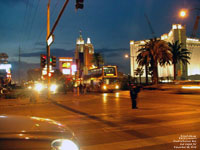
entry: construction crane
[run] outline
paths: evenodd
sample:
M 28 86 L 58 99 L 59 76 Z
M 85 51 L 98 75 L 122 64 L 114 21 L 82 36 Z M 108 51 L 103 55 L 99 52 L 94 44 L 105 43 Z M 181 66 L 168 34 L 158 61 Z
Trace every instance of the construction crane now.
M 156 36 L 150 21 L 147 15 L 145 13 L 144 15 L 146 19 L 151 32 L 153 38 L 156 38 Z
M 196 38 L 198 29 L 199 19 L 200 21 L 200 16 L 197 16 L 195 22 L 191 36 L 192 38 Z

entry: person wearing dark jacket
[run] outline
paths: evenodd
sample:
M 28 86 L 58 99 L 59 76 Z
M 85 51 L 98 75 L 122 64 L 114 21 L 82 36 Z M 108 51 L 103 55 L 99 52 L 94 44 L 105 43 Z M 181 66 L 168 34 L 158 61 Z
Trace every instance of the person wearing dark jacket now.
M 137 98 L 138 94 L 140 91 L 140 87 L 139 86 L 135 86 L 137 87 L 130 88 L 130 95 L 132 103 L 132 109 L 137 109 L 138 108 L 137 105 Z

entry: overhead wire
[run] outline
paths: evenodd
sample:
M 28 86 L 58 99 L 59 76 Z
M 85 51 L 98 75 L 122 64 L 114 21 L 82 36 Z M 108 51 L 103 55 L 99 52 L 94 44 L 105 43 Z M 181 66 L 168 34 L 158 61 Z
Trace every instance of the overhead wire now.
M 42 27 L 39 35 L 37 39 L 36 37 L 36 41 L 33 49 L 35 49 L 37 44 L 40 40 L 40 39 L 46 28 L 46 19 L 41 19 L 45 21 L 44 22 L 43 27 Z M 54 6 L 52 10 L 52 14 L 51 12 L 50 17 L 51 19 L 55 13 L 56 12 L 58 8 L 57 7 L 60 2 L 60 0 L 57 0 L 55 5 Z M 46 37 L 46 36 L 45 35 L 45 37 Z
M 23 44 L 22 43 L 23 35 L 24 31 L 23 33 L 24 29 L 23 31 L 25 24 L 25 20 L 27 15 L 28 5 L 28 0 L 26 2 L 26 7 L 23 20 L 21 31 L 20 34 L 21 32 L 20 42 L 19 40 L 19 45 Z
M 29 39 L 31 36 L 32 30 L 35 20 L 36 14 L 38 10 L 39 4 L 41 0 L 38 0 L 34 14 L 31 24 L 30 29 Z
M 28 44 L 29 38 L 28 40 L 27 35 L 31 34 L 27 32 L 29 32 L 30 23 L 32 15 L 31 15 L 34 2 L 34 0 L 31 2 L 33 2 L 32 5 L 29 1 L 28 4 L 28 10 L 30 11 L 27 11 L 27 19 L 25 23 L 26 25 L 24 29 L 24 34 L 23 45 L 25 42 L 25 40 Z
M 22 31 L 23 29 L 22 33 L 21 44 L 20 44 L 23 48 L 24 44 L 23 46 L 25 39 L 26 34 L 25 31 L 26 33 L 27 23 L 27 19 L 29 7 L 29 0 L 27 0 L 26 3 L 26 8 L 24 18 L 23 26 Z

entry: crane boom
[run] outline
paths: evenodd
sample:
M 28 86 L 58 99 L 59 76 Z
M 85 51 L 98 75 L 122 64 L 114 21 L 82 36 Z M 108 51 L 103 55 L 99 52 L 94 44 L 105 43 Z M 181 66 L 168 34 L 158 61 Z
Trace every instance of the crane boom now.
M 152 38 L 156 38 L 155 33 L 152 26 L 150 21 L 147 15 L 145 14 L 144 14 L 147 20 L 149 28 L 150 28 L 152 36 L 154 37 Z
M 198 26 L 200 18 L 200 16 L 197 16 L 195 22 L 192 33 L 191 37 L 195 38 L 197 35 Z

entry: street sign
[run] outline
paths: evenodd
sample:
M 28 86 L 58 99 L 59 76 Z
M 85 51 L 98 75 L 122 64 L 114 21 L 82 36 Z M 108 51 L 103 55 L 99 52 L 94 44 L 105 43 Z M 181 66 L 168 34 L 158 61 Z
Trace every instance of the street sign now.
M 50 46 L 54 41 L 54 35 L 52 33 L 52 36 L 51 34 L 47 40 L 47 45 Z

